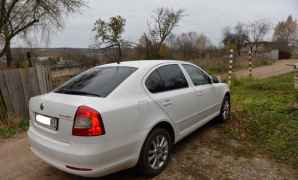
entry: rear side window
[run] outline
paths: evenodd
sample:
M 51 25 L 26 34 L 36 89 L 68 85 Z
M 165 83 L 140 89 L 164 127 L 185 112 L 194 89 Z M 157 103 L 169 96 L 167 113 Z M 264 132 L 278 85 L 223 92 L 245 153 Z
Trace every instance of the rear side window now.
M 85 72 L 75 77 L 54 92 L 60 93 L 84 95 L 95 95 L 101 97 L 105 97 L 108 95 L 127 78 L 134 72 L 138 69 L 137 68 L 131 67 L 117 66 L 119 67 L 102 67 L 93 69 Z
M 180 68 L 177 64 L 172 64 L 174 65 L 167 65 L 160 67 L 152 72 L 145 82 L 146 86 L 151 93 L 157 93 L 162 92 L 179 89 L 183 88 L 187 88 L 188 86 L 187 80 L 186 80 L 184 75 Z
M 189 75 L 194 85 L 197 86 L 201 85 L 210 84 L 210 79 L 206 74 L 196 67 L 192 65 L 184 64 L 183 66 Z

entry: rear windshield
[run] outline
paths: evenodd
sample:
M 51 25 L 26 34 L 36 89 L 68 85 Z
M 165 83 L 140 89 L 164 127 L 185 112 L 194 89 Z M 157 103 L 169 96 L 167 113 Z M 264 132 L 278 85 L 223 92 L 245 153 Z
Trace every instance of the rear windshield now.
M 115 67 L 105 67 L 95 68 L 87 71 L 73 78 L 67 82 L 55 91 L 57 93 L 71 94 L 82 95 L 86 95 L 102 97 L 106 97 L 119 85 L 134 72 L 135 72 L 138 68 L 121 66 Z

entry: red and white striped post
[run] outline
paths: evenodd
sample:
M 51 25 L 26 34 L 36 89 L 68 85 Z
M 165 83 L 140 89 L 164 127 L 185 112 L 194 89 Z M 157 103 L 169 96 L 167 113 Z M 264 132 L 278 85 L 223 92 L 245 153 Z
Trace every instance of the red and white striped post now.
M 297 65 L 296 63 L 294 67 L 295 69 L 295 79 L 294 77 L 295 85 L 295 89 L 297 89 L 298 91 L 298 62 Z
M 290 66 L 294 68 L 294 73 L 295 71 L 294 76 L 294 87 L 297 91 L 298 89 L 298 63 L 294 64 L 288 64 L 286 65 Z
M 249 57 L 249 77 L 252 77 L 252 73 L 253 69 L 252 64 L 252 50 L 249 50 L 249 55 L 248 53 Z
M 234 52 L 234 50 L 232 49 L 230 49 L 229 64 L 228 79 L 228 83 L 230 86 L 232 82 L 232 78 L 233 66 Z

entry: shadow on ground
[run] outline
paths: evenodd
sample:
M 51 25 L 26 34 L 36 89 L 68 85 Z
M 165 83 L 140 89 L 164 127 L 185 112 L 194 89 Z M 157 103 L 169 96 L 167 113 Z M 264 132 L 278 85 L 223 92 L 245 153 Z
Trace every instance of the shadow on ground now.
M 184 152 L 188 149 L 188 144 L 192 144 L 193 143 L 199 139 L 212 128 L 218 128 L 220 125 L 214 121 L 212 121 L 207 124 L 190 135 L 175 145 L 172 156 L 172 159 L 168 167 L 164 173 L 168 172 L 166 171 L 178 171 L 174 169 L 174 163 L 180 163 L 176 161 L 176 156 L 183 156 Z M 48 167 L 48 175 L 50 179 L 51 174 L 55 174 L 56 177 L 58 173 L 59 174 L 58 176 L 62 178 L 60 179 L 82 180 L 90 180 L 94 179 L 103 180 L 120 180 L 118 179 L 125 180 L 142 180 L 151 179 L 153 178 L 146 178 L 141 176 L 137 174 L 135 169 L 130 169 L 126 170 L 116 173 L 100 178 L 85 178 L 68 174 L 58 170 L 52 167 Z M 200 173 L 196 173 L 195 176 L 200 179 L 204 180 L 210 179 Z M 164 178 L 158 176 L 154 178 L 153 179 L 171 179 L 170 177 L 168 178 L 164 177 Z M 183 170 L 184 169 L 180 169 L 179 171 Z M 169 174 L 173 175 L 172 173 Z

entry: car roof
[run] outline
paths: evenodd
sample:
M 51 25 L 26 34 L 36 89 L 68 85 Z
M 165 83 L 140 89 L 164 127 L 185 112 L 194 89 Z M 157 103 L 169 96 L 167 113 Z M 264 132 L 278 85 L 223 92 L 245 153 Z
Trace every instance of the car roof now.
M 127 66 L 139 68 L 148 68 L 156 66 L 161 64 L 176 63 L 188 63 L 188 62 L 176 60 L 138 60 L 134 61 L 124 61 L 119 63 L 121 64 L 113 63 L 107 64 L 100 66 Z

